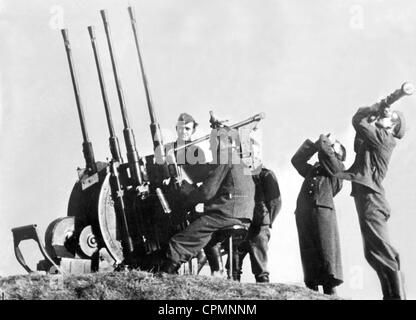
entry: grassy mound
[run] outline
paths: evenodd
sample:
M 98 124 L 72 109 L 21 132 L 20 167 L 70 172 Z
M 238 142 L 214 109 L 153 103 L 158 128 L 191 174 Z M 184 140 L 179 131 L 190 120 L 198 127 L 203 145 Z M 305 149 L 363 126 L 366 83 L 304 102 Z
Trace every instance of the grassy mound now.
M 121 272 L 98 273 L 64 277 L 60 275 L 42 275 L 38 274 L 30 275 L 12 276 L 0 279 L 0 291 L 6 299 L 23 299 L 72 300 L 79 299 L 94 300 L 98 299 L 113 300 L 128 300 L 132 299 L 145 300 L 162 300 L 166 299 L 181 300 L 250 300 L 255 299 L 266 300 L 270 299 L 277 300 L 329 300 L 337 298 L 320 294 L 298 286 L 273 283 L 265 284 L 240 283 L 226 279 L 203 276 L 183 275 L 154 274 L 140 271 L 127 271 Z

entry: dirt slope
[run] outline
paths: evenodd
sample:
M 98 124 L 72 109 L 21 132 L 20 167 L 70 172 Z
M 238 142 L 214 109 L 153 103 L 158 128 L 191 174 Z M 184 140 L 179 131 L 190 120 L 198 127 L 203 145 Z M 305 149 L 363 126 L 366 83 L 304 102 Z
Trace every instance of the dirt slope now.
M 320 294 L 298 286 L 274 283 L 262 284 L 240 283 L 234 281 L 204 276 L 155 274 L 139 271 L 126 271 L 122 272 L 99 273 L 76 276 L 63 277 L 59 275 L 25 275 L 0 278 L 0 292 L 5 299 L 38 299 L 57 300 L 90 299 L 120 300 L 133 299 L 156 300 L 168 299 L 181 300 L 235 300 L 250 300 L 255 299 L 266 300 L 270 299 L 277 300 L 311 300 L 327 300 L 335 298 Z

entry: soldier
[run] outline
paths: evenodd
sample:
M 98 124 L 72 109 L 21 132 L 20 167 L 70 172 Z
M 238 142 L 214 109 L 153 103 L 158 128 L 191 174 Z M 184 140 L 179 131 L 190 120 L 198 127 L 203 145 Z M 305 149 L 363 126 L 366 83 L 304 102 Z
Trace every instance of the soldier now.
M 305 178 L 298 196 L 296 209 L 295 213 L 305 285 L 312 290 L 318 291 L 318 286 L 322 285 L 325 294 L 335 294 L 335 287 L 343 282 L 339 237 L 334 203 L 332 198 L 342 189 L 342 179 L 336 178 L 333 174 L 344 169 L 343 162 L 346 156 L 345 148 L 330 135 L 321 135 L 315 143 L 308 139 L 303 143 L 292 158 L 292 163 L 301 176 Z M 309 164 L 308 160 L 318 151 L 318 161 L 313 165 Z
M 267 266 L 268 258 L 267 254 L 268 250 L 268 243 L 270 239 L 270 229 L 281 208 L 281 195 L 277 179 L 274 173 L 262 165 L 258 150 L 258 144 L 253 140 L 253 145 L 256 167 L 253 173 L 253 179 L 255 183 L 255 207 L 253 217 L 253 221 L 249 228 L 247 237 L 239 249 L 240 255 L 240 266 L 239 270 L 241 271 L 244 257 L 249 253 L 251 264 L 251 268 L 257 283 L 269 283 L 269 272 Z
M 342 178 L 352 181 L 352 189 L 351 196 L 354 197 L 356 209 L 358 214 L 361 232 L 363 240 L 365 259 L 376 272 L 380 281 L 383 295 L 383 299 L 405 299 L 402 275 L 400 271 L 400 265 L 399 254 L 391 244 L 388 235 L 387 222 L 390 216 L 390 207 L 386 198 L 382 182 L 387 173 L 389 161 L 396 143 L 395 139 L 401 139 L 405 132 L 405 119 L 402 113 L 398 111 L 392 111 L 385 99 L 369 107 L 359 108 L 351 120 L 356 133 L 354 144 L 354 149 L 356 153 L 355 161 L 348 170 L 337 175 Z
M 251 175 L 244 175 L 244 167 L 242 163 L 235 161 L 237 154 L 231 138 L 232 129 L 226 134 L 217 135 L 218 130 L 213 130 L 211 134 L 211 148 L 213 152 L 217 151 L 216 158 L 220 162 L 208 165 L 212 167 L 208 176 L 200 187 L 184 183 L 181 187 L 181 192 L 184 196 L 184 203 L 191 208 L 197 203 L 204 203 L 204 213 L 200 215 L 183 231 L 173 236 L 169 242 L 164 263 L 162 264 L 161 271 L 169 273 L 175 273 L 183 262 L 187 261 L 199 253 L 207 244 L 216 246 L 216 243 L 210 243 L 213 233 L 223 228 L 237 224 L 243 224 L 248 225 L 251 221 L 253 216 L 255 187 Z
M 193 145 L 174 152 L 175 160 L 178 165 L 182 165 L 183 172 L 192 179 L 200 175 L 201 167 L 193 165 L 198 164 L 206 164 L 206 159 L 204 151 L 196 145 Z M 168 154 L 178 147 L 183 146 L 192 141 L 192 136 L 195 132 L 198 124 L 190 114 L 186 113 L 181 113 L 178 118 L 176 126 L 177 140 L 166 145 L 165 144 L 166 154 Z M 190 213 L 186 218 L 191 221 L 197 216 L 197 210 L 201 211 L 201 206 L 190 208 Z M 202 249 L 198 256 L 198 263 L 205 260 L 205 254 Z M 212 250 L 214 255 L 217 252 Z
M 169 143 L 165 146 L 166 150 L 166 155 L 171 150 L 184 145 L 192 141 L 191 139 L 197 128 L 198 124 L 190 114 L 186 113 L 181 113 L 178 118 L 176 126 L 177 140 L 174 142 Z M 182 165 L 192 165 L 197 163 L 202 164 L 206 162 L 205 154 L 201 148 L 196 145 L 192 145 L 192 146 L 178 150 L 175 154 L 177 164 Z

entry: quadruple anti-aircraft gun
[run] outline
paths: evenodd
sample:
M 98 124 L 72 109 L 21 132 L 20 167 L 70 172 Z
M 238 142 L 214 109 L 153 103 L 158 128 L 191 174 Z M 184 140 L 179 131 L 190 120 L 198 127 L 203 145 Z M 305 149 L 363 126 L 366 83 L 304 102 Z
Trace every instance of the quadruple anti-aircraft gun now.
M 177 190 L 185 177 L 193 183 L 202 182 L 210 170 L 210 164 L 183 165 L 178 163 L 172 153 L 166 154 L 159 124 L 156 117 L 142 58 L 134 9 L 128 7 L 150 118 L 150 130 L 153 143 L 154 154 L 143 157 L 139 156 L 136 146 L 135 136 L 131 127 L 124 98 L 111 36 L 109 21 L 105 10 L 100 11 L 106 36 L 124 128 L 123 133 L 126 151 L 126 161 L 122 157 L 118 139 L 115 132 L 102 69 L 97 41 L 94 27 L 89 25 L 88 30 L 94 55 L 109 133 L 110 161 L 96 161 L 87 130 L 67 29 L 61 30 L 65 46 L 83 138 L 82 148 L 86 167 L 78 170 L 78 179 L 73 188 L 68 203 L 67 216 L 59 218 L 50 223 L 45 233 L 44 244 L 35 224 L 12 228 L 16 258 L 26 271 L 33 272 L 26 262 L 19 247 L 22 241 L 31 239 L 36 241 L 44 258 L 37 265 L 37 271 L 68 274 L 98 271 L 117 270 L 124 266 L 140 266 L 140 261 L 149 255 L 156 253 L 162 249 L 173 235 L 185 228 L 188 223 L 188 213 L 177 196 Z M 249 134 L 264 117 L 263 112 L 229 127 L 238 130 L 237 144 L 241 159 L 249 167 L 253 164 L 252 159 L 251 139 Z M 208 135 L 184 145 L 177 146 L 174 152 L 209 139 Z M 225 125 L 217 120 L 211 113 L 211 127 L 217 129 Z

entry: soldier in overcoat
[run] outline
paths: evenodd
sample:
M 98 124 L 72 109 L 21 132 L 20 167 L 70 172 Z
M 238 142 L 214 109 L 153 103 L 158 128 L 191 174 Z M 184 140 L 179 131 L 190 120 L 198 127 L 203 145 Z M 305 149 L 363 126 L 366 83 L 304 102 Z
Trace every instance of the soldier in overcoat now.
M 292 164 L 304 179 L 297 201 L 297 205 L 295 213 L 305 285 L 316 292 L 321 284 L 325 294 L 335 294 L 335 287 L 342 283 L 343 279 L 340 244 L 335 207 L 333 199 L 342 188 L 342 180 L 332 174 L 344 169 L 343 163 L 346 154 L 345 149 L 339 142 L 334 140 L 331 136 L 321 135 L 315 143 L 308 139 L 303 143 L 292 158 Z M 314 165 L 307 163 L 315 153 L 318 153 L 318 161 Z

